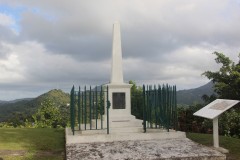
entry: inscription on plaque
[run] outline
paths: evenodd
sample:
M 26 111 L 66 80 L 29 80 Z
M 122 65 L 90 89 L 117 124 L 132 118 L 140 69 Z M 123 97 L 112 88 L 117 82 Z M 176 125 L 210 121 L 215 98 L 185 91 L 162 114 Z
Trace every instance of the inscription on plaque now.
M 113 109 L 125 109 L 125 93 L 119 92 L 114 93 L 112 94 L 113 102 Z
M 208 108 L 212 109 L 219 110 L 224 110 L 230 105 L 232 104 L 230 103 L 225 102 L 227 101 L 223 101 L 218 103 L 217 103 L 213 105 L 210 107 Z

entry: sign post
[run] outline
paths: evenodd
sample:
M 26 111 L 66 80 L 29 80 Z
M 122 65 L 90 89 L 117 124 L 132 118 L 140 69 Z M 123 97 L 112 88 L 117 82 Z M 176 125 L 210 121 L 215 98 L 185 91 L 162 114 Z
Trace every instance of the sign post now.
M 213 143 L 215 148 L 218 148 L 219 146 L 219 140 L 218 125 L 218 117 L 217 117 L 213 119 Z
M 193 115 L 213 120 L 213 143 L 215 148 L 219 148 L 219 141 L 218 124 L 218 117 L 227 110 L 229 109 L 238 103 L 240 102 L 236 100 L 218 99 L 216 99 L 216 100 L 212 102 L 206 106 L 194 113 Z

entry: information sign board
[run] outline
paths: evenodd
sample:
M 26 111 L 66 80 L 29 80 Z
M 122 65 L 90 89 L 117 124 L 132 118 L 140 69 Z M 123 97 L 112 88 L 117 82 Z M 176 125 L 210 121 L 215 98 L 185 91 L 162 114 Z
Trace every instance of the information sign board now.
M 240 101 L 234 100 L 220 99 L 216 99 L 216 100 L 212 102 L 198 111 L 193 114 L 193 115 L 202 117 L 210 119 L 213 119 L 217 117 L 221 114 L 235 105 Z

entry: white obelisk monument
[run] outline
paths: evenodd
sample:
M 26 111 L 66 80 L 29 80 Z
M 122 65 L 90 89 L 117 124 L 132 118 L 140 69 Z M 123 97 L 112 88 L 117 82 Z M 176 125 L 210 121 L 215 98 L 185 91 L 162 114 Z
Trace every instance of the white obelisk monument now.
M 111 78 L 110 83 L 113 84 L 123 84 L 123 75 L 122 58 L 122 54 L 121 39 L 120 26 L 119 22 L 115 22 L 113 26 L 113 35 L 112 52 L 112 57 L 111 74 Z
M 110 108 L 109 109 L 109 121 L 110 127 L 123 126 L 129 126 L 133 125 L 142 126 L 141 121 L 142 123 L 142 121 L 135 119 L 135 117 L 131 115 L 131 99 L 130 90 L 132 85 L 130 84 L 124 83 L 123 78 L 122 54 L 121 39 L 120 26 L 119 22 L 115 22 L 113 25 L 113 32 L 112 53 L 111 75 L 110 83 L 108 84 L 107 85 L 109 89 L 109 100 L 111 104 Z

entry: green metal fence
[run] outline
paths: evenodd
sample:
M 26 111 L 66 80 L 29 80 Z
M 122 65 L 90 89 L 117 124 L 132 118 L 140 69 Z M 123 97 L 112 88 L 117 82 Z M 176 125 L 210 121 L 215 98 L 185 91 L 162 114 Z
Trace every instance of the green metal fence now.
M 169 132 L 169 129 L 173 129 L 177 130 L 177 107 L 176 86 L 162 85 L 161 87 L 160 85 L 156 86 L 147 86 L 143 85 L 143 100 L 143 125 L 144 131 L 145 133 L 147 129 L 155 128 L 155 129 L 159 128 L 163 128 L 168 130 Z
M 107 130 L 107 134 L 109 134 L 109 119 L 108 110 L 110 106 L 110 104 L 108 98 L 108 87 L 98 86 L 94 88 L 90 87 L 88 91 L 86 87 L 86 86 L 81 90 L 80 86 L 77 91 L 75 91 L 75 87 L 73 86 L 70 93 L 70 115 L 71 129 L 73 133 L 73 136 L 75 131 L 86 130 L 92 130 L 105 129 Z M 107 107 L 106 119 L 104 122 L 103 116 L 105 113 L 105 103 Z M 106 124 L 102 123 L 106 122 Z
M 159 86 L 161 85 L 155 86 L 149 85 L 147 86 L 143 85 L 142 89 L 139 93 L 135 95 L 132 92 L 132 99 L 131 97 L 132 105 L 132 114 L 136 113 L 137 118 L 143 119 L 143 125 L 144 133 L 148 129 L 168 129 L 166 130 L 172 129 L 177 130 L 178 123 L 177 116 L 177 107 L 176 86 L 165 85 Z M 106 129 L 109 135 L 109 114 L 110 102 L 108 98 L 108 87 L 99 86 L 92 89 L 91 85 L 87 91 L 86 86 L 82 89 L 79 87 L 77 92 L 73 85 L 70 95 L 70 105 L 71 129 L 73 133 L 78 130 L 91 130 Z M 103 115 L 105 115 L 105 120 L 103 119 Z

